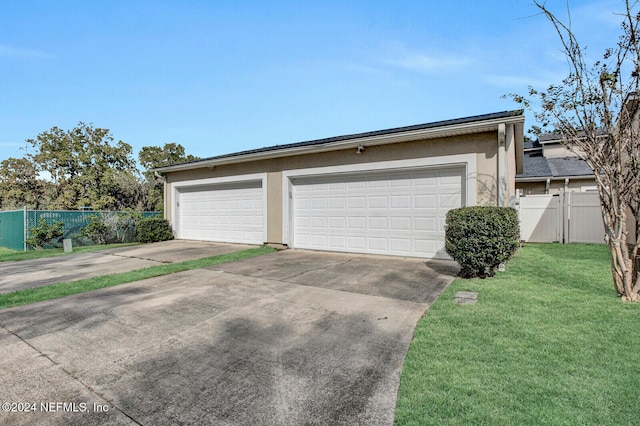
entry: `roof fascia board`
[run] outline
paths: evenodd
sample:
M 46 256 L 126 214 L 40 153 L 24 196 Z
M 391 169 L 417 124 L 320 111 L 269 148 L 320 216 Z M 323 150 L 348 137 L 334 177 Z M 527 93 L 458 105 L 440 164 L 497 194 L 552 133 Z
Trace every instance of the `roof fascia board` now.
M 213 167 L 220 165 L 237 163 L 298 155 L 324 152 L 351 148 L 359 145 L 372 146 L 411 141 L 418 139 L 430 139 L 447 136 L 479 133 L 497 130 L 498 124 L 524 123 L 524 115 L 518 115 L 487 120 L 430 128 L 379 135 L 356 137 L 340 141 L 323 144 L 291 147 L 241 155 L 224 157 L 220 158 L 157 168 L 155 171 L 162 172 L 172 172 L 202 168 Z

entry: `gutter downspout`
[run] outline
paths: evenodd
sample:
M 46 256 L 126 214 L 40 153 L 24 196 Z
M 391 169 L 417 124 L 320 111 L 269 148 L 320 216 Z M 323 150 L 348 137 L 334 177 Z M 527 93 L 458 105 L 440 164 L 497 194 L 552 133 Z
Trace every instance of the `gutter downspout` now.
M 504 191 L 501 186 L 505 180 L 504 171 L 505 167 L 504 163 L 505 155 L 506 127 L 505 123 L 499 123 L 498 126 L 498 135 L 497 158 L 497 206 L 499 207 L 504 206 Z

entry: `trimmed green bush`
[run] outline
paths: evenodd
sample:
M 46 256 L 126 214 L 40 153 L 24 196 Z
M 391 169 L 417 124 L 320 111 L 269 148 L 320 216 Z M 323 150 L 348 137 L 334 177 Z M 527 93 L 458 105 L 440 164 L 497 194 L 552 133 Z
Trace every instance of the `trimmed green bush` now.
M 173 232 L 169 223 L 165 218 L 146 218 L 138 221 L 136 225 L 136 229 L 135 233 L 137 241 L 144 243 L 156 242 L 170 240 L 174 238 Z
M 96 244 L 101 245 L 106 244 L 109 239 L 110 235 L 110 230 L 105 224 L 102 218 L 96 215 L 92 215 L 89 219 L 89 223 L 81 230 L 80 235 L 84 237 L 88 238 Z
M 496 267 L 511 258 L 519 246 L 519 221 L 516 209 L 505 207 L 466 207 L 450 210 L 447 214 L 445 232 L 445 250 L 461 267 L 460 276 L 467 278 L 474 277 L 479 277 L 483 278 L 494 275 Z
M 30 237 L 25 241 L 28 245 L 37 250 L 43 248 L 47 245 L 52 245 L 52 240 L 58 239 L 64 235 L 64 223 L 59 221 L 52 225 L 49 225 L 42 217 L 39 221 L 39 225 L 29 229 Z

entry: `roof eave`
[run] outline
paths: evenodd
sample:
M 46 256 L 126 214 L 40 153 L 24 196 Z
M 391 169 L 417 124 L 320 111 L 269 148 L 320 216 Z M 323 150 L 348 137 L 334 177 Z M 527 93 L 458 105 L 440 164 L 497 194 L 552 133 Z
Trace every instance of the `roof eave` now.
M 353 148 L 361 145 L 372 146 L 411 141 L 421 139 L 429 139 L 495 131 L 500 123 L 509 124 L 524 125 L 524 115 L 515 115 L 507 117 L 503 117 L 467 123 L 460 123 L 438 127 L 405 131 L 387 134 L 359 137 L 322 144 L 292 147 L 239 155 L 233 155 L 217 158 L 157 168 L 153 171 L 165 173 L 204 168 L 209 168 L 221 165 L 263 160 L 307 154 L 311 154 Z M 516 154 L 518 170 L 522 170 L 524 137 L 516 136 Z M 516 132 L 517 136 L 523 132 Z

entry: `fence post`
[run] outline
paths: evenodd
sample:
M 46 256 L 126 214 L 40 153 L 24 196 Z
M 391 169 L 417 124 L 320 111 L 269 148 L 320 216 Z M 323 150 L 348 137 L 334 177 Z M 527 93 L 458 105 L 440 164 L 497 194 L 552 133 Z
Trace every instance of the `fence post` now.
M 564 191 L 560 190 L 558 193 L 557 210 L 557 222 L 558 226 L 557 231 L 558 241 L 561 245 L 566 243 L 565 238 L 565 217 L 566 219 L 565 210 L 565 196 Z
M 23 226 L 24 230 L 23 241 L 23 251 L 27 251 L 28 228 L 27 207 L 28 206 L 24 206 L 23 211 Z
M 559 244 L 564 244 L 564 229 L 563 225 L 564 219 L 564 195 L 561 189 L 554 197 L 556 209 L 556 239 Z
M 571 233 L 571 222 L 573 214 L 571 210 L 571 192 L 565 193 L 564 207 L 567 212 L 565 216 L 564 224 L 565 228 L 565 233 L 564 233 L 567 244 L 571 243 L 572 236 Z
M 522 236 L 522 217 L 520 205 L 520 189 L 517 188 L 515 191 L 515 195 L 511 197 L 511 207 L 515 209 L 516 209 L 518 217 L 519 227 L 519 240 L 523 241 Z
M 571 241 L 570 224 L 571 216 L 570 203 L 571 197 L 571 193 L 565 190 L 563 193 L 563 211 L 564 215 L 563 220 L 563 243 L 568 245 Z

